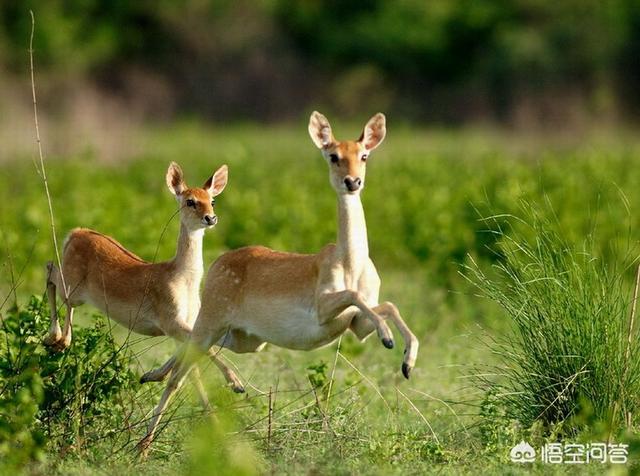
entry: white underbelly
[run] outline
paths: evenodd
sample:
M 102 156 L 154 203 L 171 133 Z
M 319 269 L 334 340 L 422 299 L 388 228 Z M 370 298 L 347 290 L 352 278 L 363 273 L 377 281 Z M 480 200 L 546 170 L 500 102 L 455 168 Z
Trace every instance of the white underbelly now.
M 323 325 L 319 324 L 315 306 L 303 303 L 297 303 L 290 300 L 276 298 L 267 300 L 263 299 L 253 301 L 248 299 L 233 320 L 234 326 L 240 328 L 266 342 L 289 349 L 306 350 L 317 348 L 330 343 L 347 329 L 357 309 L 353 307 L 347 309 L 329 323 Z

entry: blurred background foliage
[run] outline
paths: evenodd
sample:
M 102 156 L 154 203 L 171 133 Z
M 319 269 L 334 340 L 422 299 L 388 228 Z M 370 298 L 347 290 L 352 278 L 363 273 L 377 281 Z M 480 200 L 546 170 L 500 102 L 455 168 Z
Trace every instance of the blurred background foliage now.
M 196 114 L 211 119 L 283 120 L 300 117 L 309 108 L 321 106 L 348 117 L 364 109 L 384 109 L 409 119 L 455 123 L 477 120 L 496 121 L 525 126 L 584 121 L 595 114 L 628 119 L 640 103 L 640 7 L 638 0 L 495 0 L 480 2 L 472 0 L 260 0 L 105 1 L 95 0 L 6 0 L 0 3 L 0 62 L 3 75 L 24 77 L 30 26 L 29 9 L 35 10 L 38 26 L 35 41 L 36 63 L 49 80 L 45 93 L 48 105 L 55 105 L 58 91 L 89 84 L 104 94 L 125 100 L 147 119 Z

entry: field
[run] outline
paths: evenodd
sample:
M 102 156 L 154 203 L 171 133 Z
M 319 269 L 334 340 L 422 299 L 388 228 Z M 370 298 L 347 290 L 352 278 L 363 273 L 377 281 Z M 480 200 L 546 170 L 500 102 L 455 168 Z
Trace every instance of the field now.
M 114 396 L 114 410 L 78 428 L 56 433 L 35 457 L 14 463 L 27 473 L 41 474 L 247 474 L 260 473 L 283 474 L 478 474 L 571 473 L 569 465 L 518 465 L 509 461 L 509 449 L 525 437 L 539 442 L 555 441 L 556 433 L 523 427 L 492 401 L 474 376 L 480 367 L 500 359 L 485 342 L 513 333 L 513 322 L 500 306 L 478 295 L 478 289 L 464 277 L 466 266 L 479 268 L 492 280 L 502 279 L 494 267 L 506 258 L 499 251 L 501 234 L 491 232 L 497 224 L 509 235 L 509 215 L 529 220 L 533 211 L 553 225 L 564 241 L 577 250 L 589 249 L 600 263 L 617 272 L 626 293 L 632 294 L 640 229 L 640 142 L 630 133 L 617 131 L 573 137 L 517 134 L 487 129 L 421 130 L 389 122 L 387 140 L 370 158 L 364 195 L 371 255 L 382 277 L 381 299 L 395 302 L 422 344 L 417 364 L 409 382 L 401 376 L 402 346 L 387 351 L 374 337 L 360 344 L 351 334 L 325 348 L 307 354 L 268 346 L 262 353 L 249 355 L 224 354 L 248 385 L 245 396 L 230 392 L 215 368 L 201 364 L 218 420 L 203 416 L 191 385 L 187 384 L 176 399 L 147 461 L 137 461 L 132 447 L 144 432 L 145 416 L 157 402 L 163 384 L 129 385 Z M 315 252 L 336 237 L 335 195 L 328 183 L 326 165 L 309 139 L 304 123 L 283 127 L 239 126 L 207 127 L 187 122 L 143 131 L 138 153 L 124 160 L 98 161 L 90 151 L 74 157 L 48 157 L 47 166 L 59 240 L 74 226 L 87 226 L 113 236 L 144 259 L 166 260 L 173 255 L 178 224 L 170 219 L 176 206 L 163 181 L 167 165 L 173 159 L 182 165 L 189 184 L 199 185 L 222 163 L 230 165 L 229 185 L 217 201 L 218 226 L 206 234 L 204 245 L 205 266 L 225 251 L 253 243 L 295 252 Z M 30 156 L 0 165 L 0 237 L 3 316 L 14 301 L 25 309 L 30 295 L 44 296 L 44 262 L 53 258 L 46 198 Z M 140 338 L 113 327 L 115 343 L 131 342 L 120 351 L 135 378 L 174 352 L 175 344 L 165 339 Z M 626 431 L 614 431 L 614 440 L 630 444 L 630 464 L 605 467 L 613 471 L 632 471 L 639 449 L 637 412 Z M 593 424 L 580 434 L 564 435 L 570 441 L 605 441 L 609 432 Z M 86 305 L 77 311 L 76 327 L 91 328 L 96 320 L 95 310 Z M 357 137 L 360 131 L 354 124 L 332 124 L 338 137 Z M 523 239 L 536 242 L 536 227 L 515 226 Z M 579 467 L 596 475 L 603 471 L 600 464 Z M 81 350 L 75 343 L 67 352 L 81 360 Z M 636 357 L 637 334 L 632 336 Z

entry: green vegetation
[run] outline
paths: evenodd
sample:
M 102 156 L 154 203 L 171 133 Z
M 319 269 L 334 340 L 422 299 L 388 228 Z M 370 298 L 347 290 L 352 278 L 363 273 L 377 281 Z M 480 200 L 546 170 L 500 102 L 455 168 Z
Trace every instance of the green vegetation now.
M 619 390 L 631 294 L 636 274 L 632 262 L 640 228 L 640 142 L 621 133 L 573 142 L 548 137 L 543 146 L 532 136 L 504 136 L 489 130 L 433 131 L 390 126 L 387 140 L 368 162 L 367 186 L 363 193 L 372 256 L 382 276 L 382 299 L 394 300 L 420 340 L 422 350 L 410 382 L 400 376 L 401 348 L 386 350 L 373 338 L 362 344 L 348 334 L 337 344 L 307 354 L 269 347 L 261 354 L 243 355 L 226 354 L 247 384 L 247 395 L 232 394 L 215 368 L 201 364 L 219 419 L 204 418 L 191 385 L 187 384 L 173 403 L 148 461 L 137 462 L 131 449 L 144 432 L 145 418 L 157 401 L 163 384 L 136 385 L 133 376 L 164 361 L 175 348 L 168 340 L 129 336 L 121 328 L 95 327 L 94 309 L 79 307 L 73 346 L 61 355 L 49 355 L 37 342 L 46 332 L 46 314 L 38 298 L 29 302 L 29 295 L 44 295 L 44 263 L 53 256 L 42 184 L 27 156 L 0 168 L 0 247 L 2 254 L 1 296 L 19 302 L 18 310 L 0 309 L 8 330 L 0 332 L 0 350 L 19 344 L 4 341 L 29 329 L 28 346 L 38 365 L 32 370 L 20 372 L 22 395 L 11 391 L 18 383 L 2 373 L 0 451 L 11 451 L 11 434 L 20 434 L 21 461 L 31 461 L 25 472 L 53 474 L 119 473 L 150 474 L 250 474 L 254 473 L 299 474 L 409 474 L 441 471 L 447 474 L 529 474 L 531 468 L 509 463 L 509 449 L 523 438 L 538 445 L 561 436 L 568 441 L 604 441 L 609 433 L 610 402 L 620 402 L 616 412 L 632 411 L 631 430 L 616 415 L 611 440 L 630 444 L 631 458 L 638 459 L 637 332 L 623 390 Z M 186 123 L 146 131 L 141 154 L 121 162 L 100 163 L 90 151 L 78 157 L 50 157 L 48 169 L 60 239 L 72 226 L 88 226 L 110 234 L 145 259 L 169 259 L 174 249 L 178 223 L 169 219 L 176 207 L 164 184 L 164 173 L 171 159 L 182 164 L 188 183 L 226 162 L 230 166 L 229 185 L 216 204 L 221 223 L 205 237 L 205 261 L 209 263 L 225 250 L 256 243 L 286 250 L 312 253 L 334 238 L 336 226 L 335 196 L 328 183 L 326 166 L 306 135 L 305 123 L 292 128 L 246 126 L 211 128 Z M 63 408 L 47 403 L 47 388 L 71 395 L 95 374 L 106 391 Z M 576 375 L 570 398 L 538 420 L 540 402 L 553 403 L 553 385 Z M 506 364 L 513 370 L 487 387 L 478 384 L 478 364 L 494 368 Z M 477 289 L 459 274 L 463 264 L 478 272 L 482 293 L 498 300 L 500 305 L 476 296 Z M 359 128 L 337 123 L 333 127 L 339 137 L 357 137 Z M 509 226 L 507 215 L 523 217 L 530 225 Z M 87 421 L 78 429 L 75 414 L 84 405 Z M 536 463 L 532 472 L 547 475 L 550 467 Z M 527 390 L 506 399 L 500 389 Z M 579 468 L 596 475 L 603 469 L 592 464 Z M 536 220 L 526 218 L 530 209 L 538 210 Z M 571 362 L 557 356 L 581 355 Z M 486 338 L 502 347 L 486 347 Z M 19 283 L 14 297 L 11 281 Z M 118 355 L 101 370 L 110 355 Z
M 499 358 L 500 366 L 479 369 L 479 382 L 512 419 L 519 421 L 527 428 L 537 423 L 547 426 L 561 424 L 563 433 L 572 437 L 588 425 L 597 425 L 599 432 L 612 426 L 612 431 L 623 424 L 630 414 L 636 413 L 640 392 L 640 350 L 637 346 L 635 318 L 629 315 L 632 296 L 623 268 L 615 263 L 606 263 L 592 252 L 592 234 L 576 247 L 566 243 L 556 229 L 558 224 L 541 218 L 528 206 L 535 241 L 529 244 L 511 230 L 504 232 L 496 230 L 503 238 L 500 248 L 505 258 L 495 265 L 500 279 L 489 278 L 480 268 L 468 266 L 468 273 L 481 292 L 501 306 L 509 317 L 512 330 L 506 338 L 489 341 L 490 350 Z M 634 260 L 631 267 L 635 269 L 639 264 Z M 494 380 L 486 375 L 501 376 Z
M 16 470 L 31 462 L 45 460 L 44 450 L 57 453 L 82 450 L 115 433 L 115 428 L 123 423 L 121 418 L 131 411 L 128 406 L 135 401 L 133 395 L 137 386 L 136 378 L 129 366 L 132 357 L 129 351 L 118 348 L 102 317 L 93 327 L 83 328 L 75 333 L 73 351 L 53 354 L 44 348 L 41 342 L 49 327 L 48 304 L 32 297 L 25 309 L 13 308 L 2 318 L 2 330 L 0 378 L 2 389 L 0 397 L 3 421 L 0 431 L 0 457 L 5 470 Z M 122 398 L 130 392 L 129 399 Z
M 479 118 L 515 122 L 523 114 L 548 126 L 549 120 L 577 120 L 576 116 L 628 113 L 636 118 L 640 77 L 640 8 L 636 0 L 536 0 L 478 2 L 470 0 L 413 0 L 303 1 L 295 0 L 231 1 L 227 0 L 135 1 L 27 0 L 0 4 L 0 62 L 8 66 L 8 72 L 25 71 L 25 50 L 30 27 L 29 8 L 35 12 L 38 23 L 35 45 L 36 63 L 50 74 L 47 84 L 54 108 L 61 103 L 55 93 L 71 84 L 95 83 L 102 91 L 141 105 L 154 118 L 154 112 L 202 113 L 214 118 L 288 119 L 319 103 L 344 115 L 358 113 L 363 103 L 420 120 L 460 121 Z

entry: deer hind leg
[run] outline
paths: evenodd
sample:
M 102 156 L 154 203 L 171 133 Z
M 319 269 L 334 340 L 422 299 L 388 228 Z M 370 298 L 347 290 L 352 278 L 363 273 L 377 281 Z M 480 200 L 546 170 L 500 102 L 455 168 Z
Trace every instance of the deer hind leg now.
M 177 357 L 173 356 L 159 368 L 147 372 L 141 377 L 140 382 L 142 384 L 149 382 L 160 382 L 164 380 L 174 367 Z
M 153 441 L 155 434 L 163 413 L 166 409 L 172 397 L 178 389 L 182 386 L 187 375 L 191 369 L 195 366 L 198 359 L 209 351 L 209 339 L 205 337 L 202 342 L 188 342 L 183 345 L 176 358 L 173 370 L 160 400 L 154 411 L 149 423 L 147 432 L 145 436 L 137 445 L 137 450 L 142 458 L 146 457 L 149 447 Z M 220 338 L 224 331 L 221 331 L 216 338 Z
M 146 457 L 149 447 L 153 441 L 159 423 L 163 413 L 166 409 L 172 396 L 183 384 L 188 373 L 195 364 L 197 357 L 188 345 L 182 357 L 178 359 L 169 379 L 166 387 L 158 404 L 154 410 L 148 426 L 147 432 L 145 436 L 137 445 L 137 449 L 142 458 Z
M 349 328 L 356 336 L 360 341 L 363 341 L 373 333 L 376 329 L 375 325 L 368 319 L 364 317 L 361 313 L 358 313 L 353 319 L 350 324 Z
M 173 356 L 159 368 L 147 372 L 141 377 L 140 382 L 142 384 L 149 382 L 160 382 L 164 380 L 174 367 L 176 363 L 176 357 Z M 208 397 L 201 378 L 201 374 L 199 368 L 196 366 L 192 375 L 193 381 L 195 387 L 204 410 L 207 413 L 211 411 Z
M 47 274 L 46 275 L 46 282 L 48 302 L 50 307 L 50 314 L 51 322 L 48 334 L 44 339 L 43 343 L 47 346 L 56 348 L 57 343 L 62 339 L 62 331 L 59 324 L 58 318 L 56 298 L 57 298 L 56 289 L 56 285 L 58 272 L 58 268 L 50 260 L 46 265 Z
M 44 344 L 57 351 L 61 351 L 70 346 L 72 337 L 72 325 L 74 309 L 70 301 L 70 297 L 63 297 L 67 294 L 71 294 L 71 290 L 67 293 L 62 292 L 64 303 L 66 307 L 66 314 L 63 328 L 60 329 L 56 298 L 62 284 L 59 268 L 52 262 L 48 262 L 46 266 L 47 268 L 47 293 L 51 311 L 51 323 L 48 335 L 44 340 Z
M 244 388 L 240 380 L 232 369 L 229 368 L 219 357 L 217 352 L 209 349 L 208 354 L 213 363 L 218 367 L 227 382 L 236 393 L 244 393 Z M 174 367 L 177 358 L 173 357 L 159 368 L 147 372 L 141 377 L 140 382 L 142 384 L 153 381 L 163 381 Z M 163 329 L 166 334 L 182 342 L 187 342 L 191 332 L 187 325 L 183 323 L 176 323 L 175 328 L 167 332 Z M 196 383 L 196 388 L 203 387 L 201 383 Z M 201 399 L 205 393 L 199 391 Z M 221 340 L 224 340 L 224 336 Z
M 63 350 L 69 347 L 71 343 L 72 337 L 72 325 L 73 319 L 74 309 L 68 301 L 66 303 L 67 314 L 66 312 L 65 320 L 62 332 L 62 338 L 58 342 L 56 346 L 59 350 Z

